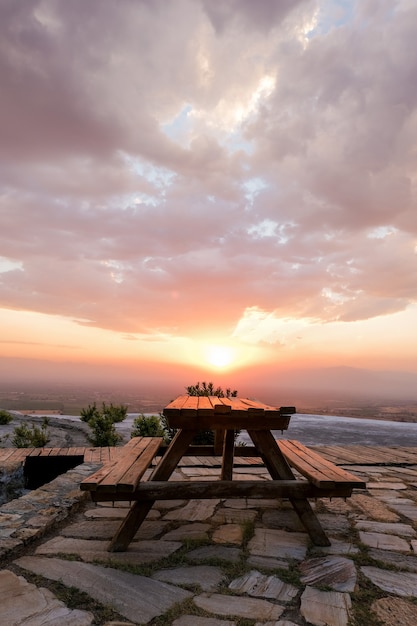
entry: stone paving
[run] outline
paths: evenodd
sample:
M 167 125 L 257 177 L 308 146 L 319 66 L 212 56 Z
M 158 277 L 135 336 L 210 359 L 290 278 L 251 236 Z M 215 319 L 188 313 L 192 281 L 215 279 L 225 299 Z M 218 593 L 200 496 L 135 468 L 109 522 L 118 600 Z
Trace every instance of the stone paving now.
M 79 491 L 79 482 L 99 466 L 85 463 L 44 486 L 0 507 L 0 626 L 86 625 L 225 626 L 409 626 L 417 624 L 417 466 L 349 466 L 349 470 L 367 481 L 368 491 L 355 492 L 350 499 L 317 500 L 313 505 L 333 544 L 325 549 L 313 546 L 287 501 L 249 499 L 174 501 L 157 501 L 126 553 L 107 553 L 108 542 L 126 512 L 126 505 L 92 505 L 86 492 Z M 200 477 L 199 468 L 185 468 L 181 475 L 185 481 Z M 267 478 L 258 468 L 255 473 L 262 478 Z

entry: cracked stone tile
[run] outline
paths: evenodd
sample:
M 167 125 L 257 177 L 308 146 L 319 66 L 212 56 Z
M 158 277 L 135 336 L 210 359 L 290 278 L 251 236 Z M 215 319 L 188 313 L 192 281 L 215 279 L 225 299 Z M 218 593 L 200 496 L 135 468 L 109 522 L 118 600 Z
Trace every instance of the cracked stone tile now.
M 256 555 L 260 556 L 284 558 L 293 558 L 299 560 L 304 560 L 307 551 L 308 537 L 306 534 L 294 532 L 293 533 L 282 530 L 269 529 L 265 528 L 257 528 L 253 537 L 247 545 L 251 555 Z
M 417 597 L 417 574 L 408 572 L 396 572 L 385 570 L 371 566 L 362 566 L 361 570 L 365 576 L 371 580 L 374 584 L 385 591 L 401 596 Z
M 96 600 L 106 605 L 111 605 L 116 612 L 128 619 L 137 622 L 138 615 L 146 623 L 169 610 L 172 606 L 192 596 L 189 592 L 174 586 L 145 577 L 107 567 L 74 561 L 66 561 L 55 558 L 29 557 L 18 558 L 15 563 L 22 568 L 55 581 L 59 581 L 68 587 L 74 587 L 86 593 Z
M 417 560 L 416 556 L 412 555 L 407 555 L 401 554 L 397 552 L 392 552 L 384 550 L 376 549 L 369 549 L 369 556 L 374 559 L 381 562 L 389 565 L 393 565 L 399 568 L 406 570 L 417 572 Z
M 267 576 L 257 571 L 253 570 L 248 573 L 232 581 L 229 585 L 229 589 L 241 593 L 245 593 L 251 596 L 274 599 L 280 602 L 289 602 L 297 595 L 298 590 L 295 586 L 285 583 L 275 576 Z
M 116 562 L 138 564 L 148 563 L 170 555 L 183 545 L 179 542 L 172 542 L 156 540 L 140 541 L 136 541 L 131 543 L 125 552 L 107 552 L 108 541 L 66 538 L 58 536 L 42 544 L 36 549 L 35 554 L 40 555 L 77 554 L 83 561 L 92 562 L 97 560 L 107 562 Z
M 87 520 L 85 521 L 77 522 L 70 524 L 61 530 L 62 536 L 83 539 L 102 539 L 110 540 L 115 533 L 121 523 L 116 520 L 112 521 L 106 520 Z M 135 539 L 151 539 L 161 534 L 168 524 L 160 521 L 149 521 L 145 520 L 135 535 Z
M 196 522 L 191 524 L 183 524 L 178 528 L 170 531 L 164 534 L 161 538 L 165 541 L 167 540 L 172 541 L 182 541 L 188 539 L 194 539 L 198 540 L 207 539 L 209 530 L 211 529 L 211 525 L 207 523 Z
M 319 557 L 305 561 L 300 564 L 301 578 L 301 583 L 311 586 L 330 586 L 334 591 L 349 592 L 354 592 L 357 578 L 355 564 L 349 559 L 343 557 L 330 555 L 326 557 Z
M 212 536 L 213 543 L 228 544 L 232 544 L 241 545 L 243 540 L 243 527 L 238 524 L 225 524 L 215 529 Z
M 348 593 L 320 591 L 312 587 L 306 587 L 301 597 L 301 603 L 300 612 L 306 621 L 316 626 L 347 626 L 349 619 L 351 608 L 351 599 Z
M 203 521 L 209 519 L 213 514 L 220 500 L 191 500 L 184 507 L 170 511 L 164 515 L 163 520 Z
M 392 534 L 411 538 L 417 536 L 417 534 L 413 527 L 407 524 L 399 523 L 391 523 L 377 522 L 364 520 L 360 520 L 355 523 L 356 528 L 359 530 L 371 532 Z
M 166 569 L 158 571 L 152 576 L 154 579 L 178 585 L 199 585 L 203 591 L 216 591 L 224 577 L 223 573 L 219 567 L 200 565 L 202 566 L 177 567 L 179 568 Z
M 218 546 L 211 545 L 207 546 L 204 546 L 191 551 L 186 555 L 188 559 L 195 561 L 201 561 L 211 559 L 218 559 L 233 563 L 239 562 L 242 553 L 240 549 L 238 548 L 219 545 Z
M 91 613 L 81 610 L 67 608 L 64 603 L 58 600 L 53 593 L 44 588 L 39 588 L 32 584 L 27 582 L 23 576 L 19 576 L 6 569 L 0 571 L 1 623 L 6 625 L 29 624 L 33 626 L 44 626 L 48 624 L 60 624 L 60 626 L 89 626 L 93 623 L 94 617 Z
M 253 509 L 223 508 L 215 512 L 210 521 L 215 524 L 220 523 L 220 524 L 231 523 L 237 523 L 241 524 L 247 522 L 253 522 L 257 516 L 257 511 Z
M 278 569 L 276 568 L 288 569 L 288 561 L 281 559 L 261 556 L 251 555 L 247 560 L 247 564 L 252 567 L 256 567 L 270 569 Z
M 271 620 L 277 620 L 285 610 L 284 607 L 270 602 L 266 600 L 251 598 L 238 597 L 216 594 L 202 594 L 194 598 L 194 603 L 200 608 L 216 615 L 221 615 L 229 617 L 234 616 L 251 619 Z
M 273 529 L 291 530 L 292 531 L 302 532 L 304 528 L 298 516 L 294 510 L 277 510 L 273 509 L 271 510 L 266 510 L 262 516 L 262 523 L 267 527 Z
M 404 539 L 398 536 L 381 533 L 371 532 L 359 531 L 359 537 L 361 542 L 369 547 L 376 548 L 383 550 L 391 550 L 401 552 L 410 552 L 410 544 Z
M 355 554 L 359 552 L 359 548 L 351 543 L 349 542 L 342 541 L 334 537 L 330 536 L 331 544 L 330 546 L 313 546 L 311 549 L 311 553 L 315 555 L 325 554 L 344 555 Z

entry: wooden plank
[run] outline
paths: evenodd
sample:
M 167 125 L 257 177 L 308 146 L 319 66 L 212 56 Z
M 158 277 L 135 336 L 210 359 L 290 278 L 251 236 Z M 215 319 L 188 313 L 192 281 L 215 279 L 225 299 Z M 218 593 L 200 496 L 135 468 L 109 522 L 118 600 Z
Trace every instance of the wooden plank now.
M 199 416 L 208 415 L 212 415 L 214 411 L 214 408 L 212 403 L 209 397 L 203 396 L 199 396 L 198 399 L 197 411 Z
M 101 502 L 114 500 L 119 501 L 144 501 L 185 499 L 238 498 L 246 497 L 261 498 L 285 498 L 350 497 L 352 489 L 348 487 L 344 490 L 325 490 L 319 489 L 305 480 L 281 480 L 277 481 L 245 480 L 234 481 L 220 480 L 213 481 L 202 480 L 198 481 L 143 481 L 139 483 L 136 490 L 132 493 L 124 493 L 112 494 L 95 492 L 91 494 L 94 501 Z
M 6 461 L 15 454 L 16 449 L 14 448 L 3 448 L 5 449 L 0 449 L 0 462 L 2 462 Z
M 261 416 L 245 411 L 238 411 L 227 413 L 221 413 L 216 410 L 213 415 L 189 415 L 181 411 L 175 415 L 171 415 L 168 419 L 170 426 L 174 428 L 205 430 L 219 430 L 223 429 L 228 430 L 246 430 L 250 429 L 265 430 L 286 430 L 290 422 L 290 415 L 269 415 L 266 411 Z
M 319 488 L 331 488 L 337 485 L 348 486 L 359 488 L 366 488 L 366 483 L 352 474 L 335 465 L 297 441 L 279 440 L 277 443 L 280 449 L 290 464 Z
M 146 438 L 145 445 L 140 452 L 138 457 L 118 482 L 117 487 L 117 491 L 133 491 L 148 468 L 151 464 L 156 453 L 163 440 L 163 438 L 152 437 L 154 438 Z M 136 447 L 135 451 L 139 449 Z
M 108 466 L 109 470 L 106 475 L 101 478 L 97 485 L 97 491 L 104 491 L 133 490 L 151 463 L 153 458 L 162 442 L 162 437 L 154 438 L 138 437 L 130 440 L 128 444 L 124 447 L 124 455 Z

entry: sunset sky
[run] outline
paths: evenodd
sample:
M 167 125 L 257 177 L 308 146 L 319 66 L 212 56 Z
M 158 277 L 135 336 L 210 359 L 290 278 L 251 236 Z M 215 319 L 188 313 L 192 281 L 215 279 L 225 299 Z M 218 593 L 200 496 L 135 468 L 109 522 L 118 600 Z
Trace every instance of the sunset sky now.
M 199 368 L 210 377 L 247 368 L 271 377 L 281 369 L 346 366 L 417 373 L 417 9 L 416 0 L 42 0 L 0 0 L 0 354 L 2 366 L 39 360 L 79 367 L 113 366 L 138 375 L 169 366 Z

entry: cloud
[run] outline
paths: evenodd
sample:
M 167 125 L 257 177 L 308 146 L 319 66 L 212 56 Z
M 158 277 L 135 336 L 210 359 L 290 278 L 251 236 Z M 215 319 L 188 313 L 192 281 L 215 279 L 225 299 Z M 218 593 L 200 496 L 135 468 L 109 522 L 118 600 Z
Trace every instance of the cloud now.
M 377 3 L 371 20 L 370 2 L 352 3 L 351 11 L 339 15 L 333 2 L 256 2 L 229 0 L 219 3 L 185 0 L 145 2 L 33 2 L 1 4 L 0 13 L 0 213 L 1 217 L 0 250 L 7 271 L 0 272 L 0 294 L 2 307 L 66 316 L 80 323 L 133 334 L 197 335 L 208 328 L 231 334 L 237 327 L 241 336 L 246 311 L 263 311 L 267 319 L 360 320 L 404 310 L 417 299 L 415 252 L 417 231 L 415 153 L 417 134 L 417 59 L 409 52 L 414 46 L 417 9 L 412 2 Z

